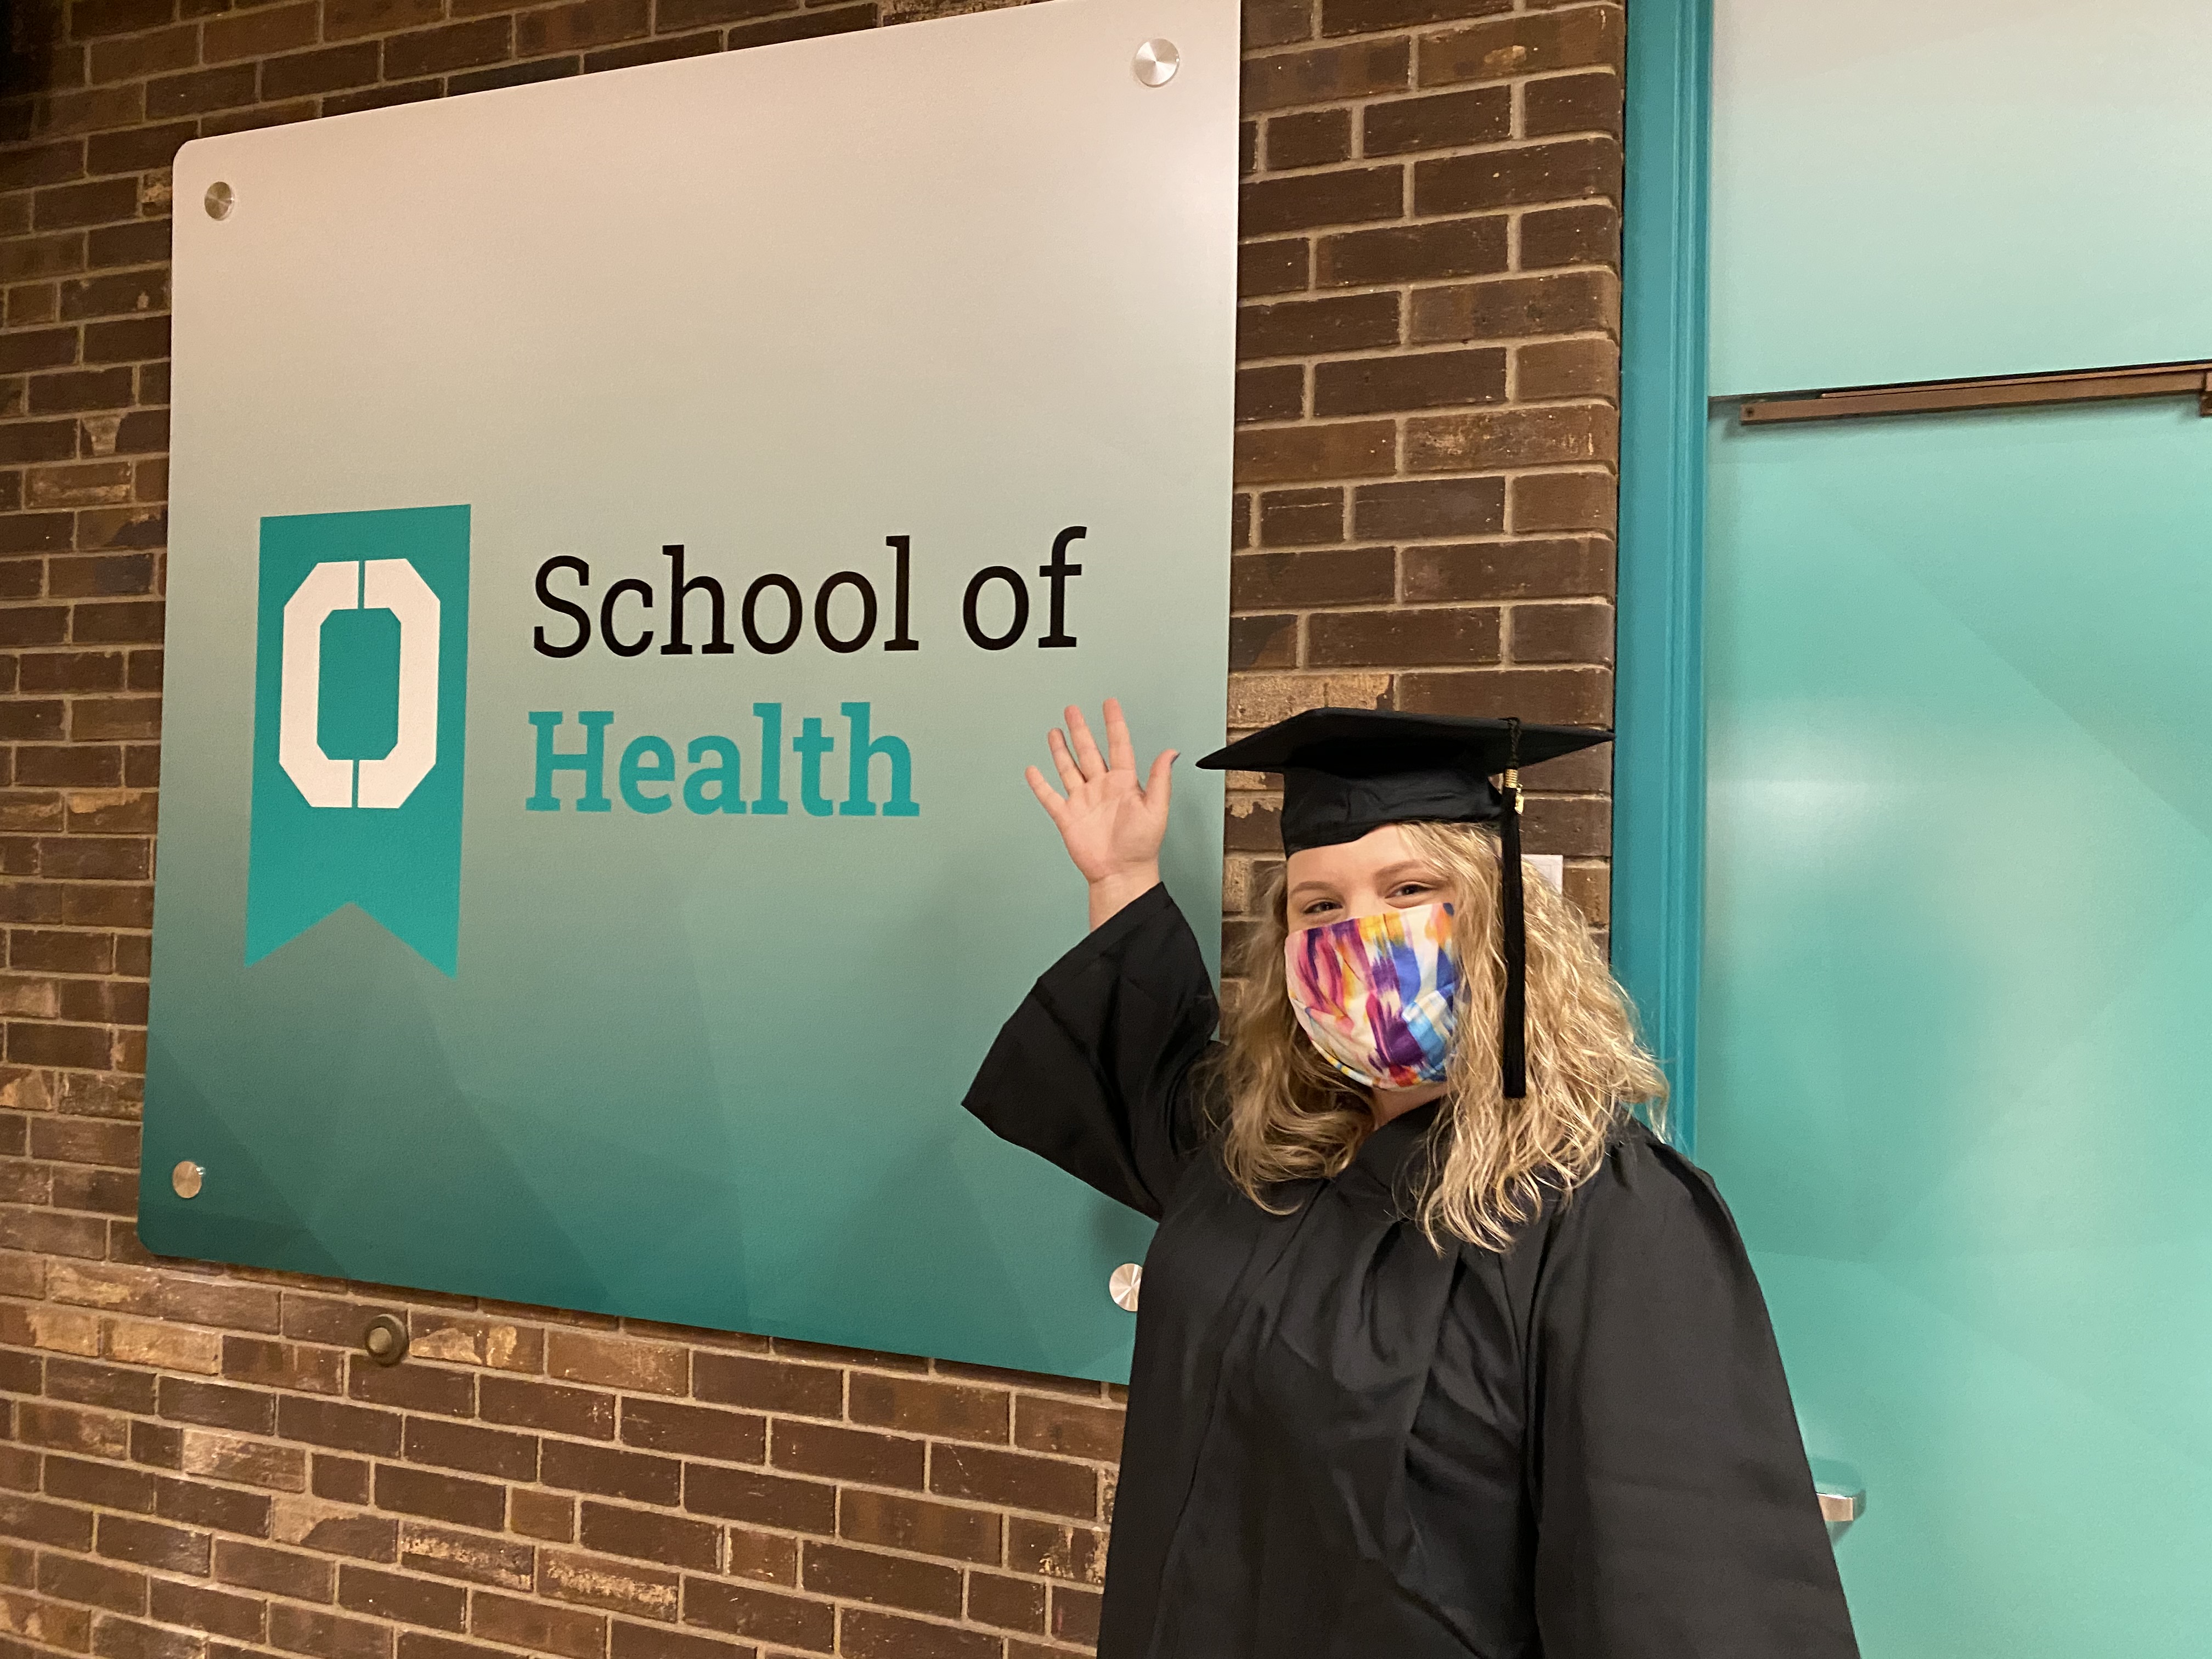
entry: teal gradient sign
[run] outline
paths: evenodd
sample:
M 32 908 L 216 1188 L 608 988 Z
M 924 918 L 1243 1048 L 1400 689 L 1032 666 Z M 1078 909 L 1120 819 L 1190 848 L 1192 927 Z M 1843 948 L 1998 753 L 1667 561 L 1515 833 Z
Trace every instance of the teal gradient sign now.
M 178 191 L 195 203 L 220 179 L 240 204 L 226 219 L 180 215 L 176 234 L 175 422 L 161 834 L 139 1229 L 159 1253 L 1102 1378 L 1125 1376 L 1133 1321 L 1107 1294 L 1112 1269 L 1144 1255 L 1150 1226 L 973 1122 L 958 1102 L 1001 1021 L 1085 927 L 1084 891 L 1021 776 L 1065 704 L 1122 696 L 1142 744 L 1200 754 L 1223 733 L 1235 300 L 1237 19 L 1187 0 L 1060 2 L 198 141 L 179 155 Z M 1165 848 L 1166 878 L 1211 950 L 1220 896 L 1220 778 L 1183 774 Z M 1130 73 L 1133 43 L 1165 34 L 1182 52 L 1176 78 L 1152 88 Z M 988 89 L 945 118 L 945 84 Z M 192 1199 L 170 1183 L 183 1161 L 205 1171 Z

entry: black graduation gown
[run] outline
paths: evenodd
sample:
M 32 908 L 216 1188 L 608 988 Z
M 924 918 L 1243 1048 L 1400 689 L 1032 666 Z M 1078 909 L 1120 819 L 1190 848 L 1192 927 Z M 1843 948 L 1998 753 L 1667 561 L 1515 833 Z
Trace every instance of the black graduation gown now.
M 1372 1135 L 1341 1176 L 1286 1188 L 1292 1212 L 1271 1215 L 1234 1188 L 1208 1143 L 1203 1070 L 1218 1010 L 1195 939 L 1162 887 L 1110 918 L 1046 974 L 1002 1030 L 965 1101 L 985 1125 L 1161 1224 L 1146 1256 L 1103 1612 L 1100 1659 L 1849 1659 L 1856 1650 L 1763 1302 L 1729 1213 L 1705 1175 L 1637 1125 L 1620 1133 L 1594 1177 L 1527 1228 L 1510 1253 L 1428 1244 L 1406 1215 L 1403 1176 L 1435 1109 L 1406 1114 Z

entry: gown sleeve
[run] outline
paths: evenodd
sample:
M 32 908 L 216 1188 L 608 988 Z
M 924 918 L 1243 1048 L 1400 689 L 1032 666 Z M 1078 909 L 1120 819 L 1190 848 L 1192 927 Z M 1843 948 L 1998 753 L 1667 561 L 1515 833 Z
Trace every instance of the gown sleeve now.
M 1537 1516 L 1535 1605 L 1546 1659 L 1854 1659 L 1857 1650 L 1763 1298 L 1731 1217 L 1709 1177 L 1639 1127 L 1625 1135 L 1558 1216 L 1538 1273 L 1530 1318 L 1531 1481 Z
M 1040 1155 L 1109 1197 L 1157 1219 L 1206 1131 L 1194 1066 L 1208 1049 L 1219 1013 L 1197 939 L 1162 884 L 1123 908 L 1047 971 L 1005 1024 L 964 1099 L 965 1108 L 999 1136 Z

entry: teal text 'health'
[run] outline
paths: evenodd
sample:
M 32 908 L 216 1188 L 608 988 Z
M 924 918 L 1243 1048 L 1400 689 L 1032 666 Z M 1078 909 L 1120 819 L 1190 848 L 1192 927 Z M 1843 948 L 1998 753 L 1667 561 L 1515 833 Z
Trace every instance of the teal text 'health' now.
M 585 710 L 575 714 L 576 734 L 561 732 L 568 718 L 560 711 L 530 711 L 535 748 L 534 790 L 524 803 L 530 811 L 612 811 L 616 797 L 631 811 L 657 815 L 680 805 L 692 814 L 787 815 L 793 805 L 783 794 L 787 781 L 796 788 L 799 809 L 812 817 L 909 818 L 921 813 L 914 794 L 913 757 L 908 744 L 896 735 L 872 733 L 870 702 L 841 702 L 842 732 L 826 732 L 823 718 L 805 715 L 787 738 L 782 703 L 755 702 L 751 711 L 759 729 L 750 778 L 740 744 L 726 735 L 701 735 L 683 743 L 680 768 L 678 744 L 658 735 L 639 735 L 623 744 L 612 769 L 615 796 L 608 794 L 608 730 L 616 720 L 612 710 Z M 825 773 L 836 772 L 831 757 L 842 752 L 842 798 L 824 795 Z M 571 787 L 574 799 L 564 803 L 556 783 Z

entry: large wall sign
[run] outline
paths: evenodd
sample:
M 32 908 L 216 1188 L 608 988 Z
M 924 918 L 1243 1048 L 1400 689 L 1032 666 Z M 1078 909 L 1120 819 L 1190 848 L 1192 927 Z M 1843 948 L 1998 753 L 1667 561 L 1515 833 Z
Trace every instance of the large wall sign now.
M 1145 1224 L 974 1125 L 957 1100 L 1001 1018 L 1085 926 L 1082 888 L 1020 777 L 1063 703 L 1123 696 L 1142 743 L 1201 753 L 1222 736 L 1234 307 L 1237 39 L 1234 9 L 1190 0 L 1056 0 L 1051 3 L 196 142 L 177 161 L 173 514 L 161 837 L 141 1231 L 159 1252 L 1097 1376 L 1122 1374 L 1132 1322 L 1107 1296 L 1110 1269 L 1142 1252 Z M 1170 882 L 1194 919 L 1218 914 L 1219 777 L 1183 771 L 1169 842 Z

